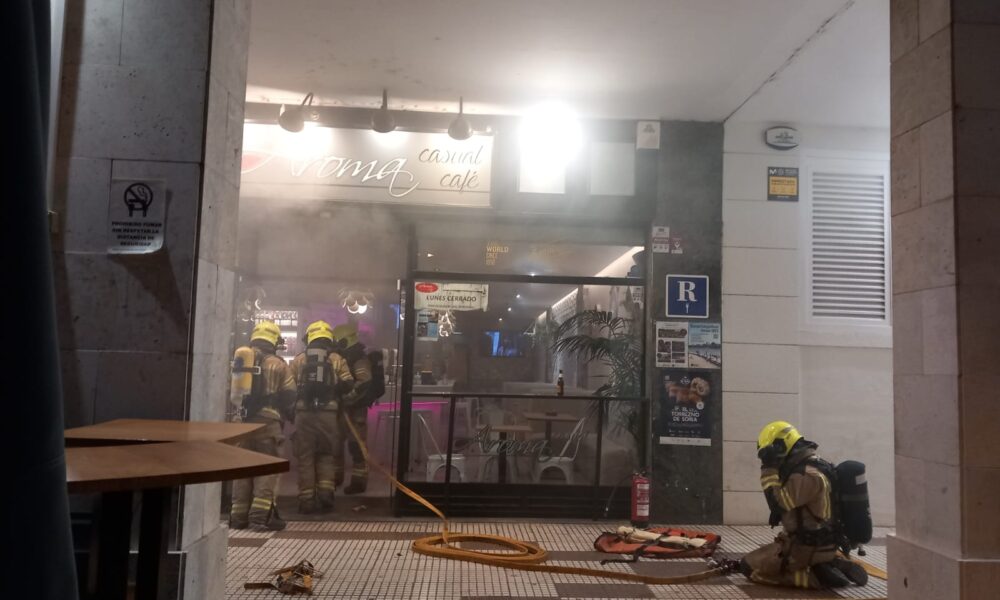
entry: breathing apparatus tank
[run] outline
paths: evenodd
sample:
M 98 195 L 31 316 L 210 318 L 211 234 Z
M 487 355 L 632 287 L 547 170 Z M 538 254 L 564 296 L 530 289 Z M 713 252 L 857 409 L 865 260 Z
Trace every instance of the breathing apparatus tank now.
M 244 409 L 244 401 L 252 393 L 254 376 L 260 372 L 260 367 L 255 365 L 255 353 L 252 347 L 242 346 L 235 351 L 232 366 L 232 372 L 230 392 L 230 403 L 237 414 L 242 414 Z

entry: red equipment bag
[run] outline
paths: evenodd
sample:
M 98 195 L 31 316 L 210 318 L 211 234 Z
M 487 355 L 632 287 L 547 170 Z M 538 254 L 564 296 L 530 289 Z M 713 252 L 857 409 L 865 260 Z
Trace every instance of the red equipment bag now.
M 633 562 L 640 557 L 653 558 L 678 558 L 709 557 L 714 553 L 722 537 L 714 533 L 664 527 L 646 529 L 648 531 L 666 536 L 677 536 L 689 538 L 698 538 L 706 540 L 705 544 L 698 548 L 690 548 L 686 549 L 665 547 L 653 542 L 647 543 L 626 541 L 616 533 L 606 532 L 601 534 L 594 542 L 594 547 L 597 551 L 612 554 L 633 554 L 632 560 L 625 562 Z

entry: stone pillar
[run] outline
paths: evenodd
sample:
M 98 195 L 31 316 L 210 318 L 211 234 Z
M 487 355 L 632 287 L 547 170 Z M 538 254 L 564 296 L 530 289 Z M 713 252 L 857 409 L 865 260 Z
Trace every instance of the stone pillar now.
M 236 271 L 238 192 L 249 29 L 249 0 L 89 0 L 67 3 L 63 75 L 58 131 L 54 248 L 54 261 L 67 427 L 125 417 L 222 420 L 224 416 Z M 189 598 L 221 598 L 224 594 L 226 534 L 219 526 L 220 484 L 187 487 L 182 494 L 179 527 L 171 536 L 174 549 L 183 550 L 178 593 Z M 107 255 L 106 226 L 112 180 L 120 178 L 163 179 L 167 194 L 165 248 L 151 255 Z
M 992 0 L 893 0 L 891 9 L 892 195 L 895 421 L 897 535 L 889 539 L 889 598 L 993 598 L 1000 587 L 1000 372 L 1000 148 L 1000 4 Z
M 723 380 L 721 370 L 699 370 L 655 368 L 656 339 L 655 326 L 656 321 L 685 321 L 666 317 L 666 274 L 705 275 L 709 277 L 709 318 L 700 321 L 721 323 L 722 255 L 722 203 L 723 127 L 722 123 L 665 121 L 661 125 L 657 192 L 653 225 L 669 226 L 671 235 L 682 238 L 683 254 L 654 253 L 649 257 L 651 278 L 647 290 L 647 393 L 650 397 L 653 422 L 652 449 L 652 496 L 651 517 L 654 522 L 692 523 L 722 523 L 723 514 L 722 473 L 723 468 L 722 401 Z M 686 373 L 692 373 L 707 380 L 712 390 L 704 410 L 711 438 L 709 446 L 661 445 L 656 433 L 659 421 L 670 417 L 660 410 L 663 403 L 663 376 L 670 375 L 676 379 Z

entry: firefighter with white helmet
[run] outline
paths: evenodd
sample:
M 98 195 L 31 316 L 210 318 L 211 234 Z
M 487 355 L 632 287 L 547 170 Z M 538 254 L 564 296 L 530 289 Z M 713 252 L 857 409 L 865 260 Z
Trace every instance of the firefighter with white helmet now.
M 296 404 L 295 429 L 293 436 L 293 450 L 297 461 L 299 513 L 329 512 L 334 507 L 335 477 L 335 459 L 339 461 L 339 455 L 343 442 L 338 421 L 338 413 L 342 394 L 352 389 L 354 380 L 346 362 L 336 351 L 333 330 L 327 322 L 320 320 L 308 325 L 304 338 L 307 348 L 292 360 L 291 369 L 297 383 L 298 397 Z
M 230 400 L 239 420 L 250 423 L 259 423 L 265 425 L 238 445 L 244 448 L 279 458 L 284 440 L 281 427 L 282 419 L 290 418 L 296 395 L 295 381 L 285 361 L 275 354 L 281 338 L 278 326 L 272 321 L 265 320 L 257 323 L 252 332 L 249 345 L 238 348 L 234 354 Z M 278 516 L 275 498 L 279 475 L 275 474 L 234 481 L 230 517 L 230 527 L 238 530 L 251 525 L 271 530 L 284 530 L 285 522 Z

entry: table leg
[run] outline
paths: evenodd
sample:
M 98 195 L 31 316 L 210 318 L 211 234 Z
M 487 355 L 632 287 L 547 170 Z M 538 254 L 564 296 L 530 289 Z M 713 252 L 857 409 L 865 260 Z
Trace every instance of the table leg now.
M 499 440 L 498 453 L 498 483 L 506 483 L 506 446 L 505 442 L 507 439 L 507 432 L 499 432 L 498 434 Z
M 545 438 L 547 442 L 551 445 L 551 439 L 552 435 L 553 423 L 551 420 L 545 420 Z
M 136 598 L 153 599 L 159 598 L 166 569 L 164 564 L 168 553 L 171 491 L 168 487 L 143 491 L 142 502 L 136 584 Z
M 91 580 L 90 588 L 95 598 L 122 599 L 127 598 L 128 582 L 128 566 L 132 512 L 132 492 L 109 492 L 101 495 L 100 505 L 98 513 L 97 534 L 91 547 L 91 557 L 96 563 L 90 572 Z

